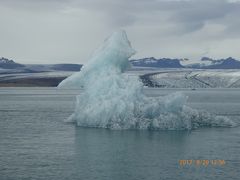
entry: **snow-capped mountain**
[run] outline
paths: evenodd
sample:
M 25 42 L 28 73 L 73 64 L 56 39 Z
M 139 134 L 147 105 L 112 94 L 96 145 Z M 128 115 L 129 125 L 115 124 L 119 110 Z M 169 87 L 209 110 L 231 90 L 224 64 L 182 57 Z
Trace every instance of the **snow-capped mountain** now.
M 130 60 L 130 62 L 133 66 L 134 67 L 166 68 L 180 68 L 203 69 L 240 69 L 240 61 L 235 59 L 231 57 L 224 59 L 219 59 L 217 60 L 206 57 L 204 57 L 198 62 L 200 63 L 190 64 L 184 64 L 189 61 L 187 60 L 189 59 L 179 59 L 163 58 L 157 59 L 153 57 L 148 57 L 150 58 L 146 58 Z M 0 73 L 11 73 L 15 72 L 22 73 L 47 72 L 56 71 L 79 71 L 82 66 L 83 65 L 77 64 L 20 64 L 6 58 L 0 58 Z
M 235 59 L 231 57 L 224 59 L 215 60 L 207 57 L 203 57 L 200 63 L 191 64 L 186 66 L 187 68 L 204 69 L 240 69 L 240 61 Z
M 180 62 L 182 60 L 178 59 L 174 59 L 166 58 L 157 59 L 153 57 L 149 57 L 151 58 L 146 58 L 134 60 L 130 60 L 130 61 L 133 66 L 145 67 L 149 67 L 166 68 L 182 68 L 185 66 L 182 66 Z
M 78 64 L 20 64 L 6 58 L 2 57 L 1 59 L 0 57 L 0 74 L 17 73 L 33 73 L 44 72 L 63 71 L 78 71 L 81 69 L 82 65 Z
M 16 63 L 12 60 L 10 60 L 6 58 L 2 57 L 1 59 L 0 57 L 0 68 L 5 69 L 12 69 L 22 67 L 24 67 L 24 65 Z
M 212 61 L 215 63 L 209 66 L 208 67 L 208 68 L 213 69 L 240 69 L 240 61 L 235 59 L 231 57 L 229 57 L 229 58 Z

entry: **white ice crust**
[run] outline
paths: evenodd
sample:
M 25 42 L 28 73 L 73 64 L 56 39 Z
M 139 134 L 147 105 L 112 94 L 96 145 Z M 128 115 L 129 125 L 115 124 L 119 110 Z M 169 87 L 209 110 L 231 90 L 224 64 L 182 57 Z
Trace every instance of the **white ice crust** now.
M 191 108 L 186 106 L 187 97 L 180 93 L 176 93 L 163 97 L 147 97 L 143 92 L 143 83 L 136 77 L 127 75 L 123 73 L 129 66 L 129 62 L 128 59 L 135 54 L 135 50 L 133 50 L 125 32 L 126 31 L 119 31 L 112 34 L 104 43 L 100 48 L 96 50 L 92 57 L 80 72 L 76 73 L 63 81 L 58 87 L 62 88 L 66 87 L 79 88 L 83 87 L 83 93 L 77 96 L 75 111 L 69 118 L 68 121 L 74 121 L 78 126 L 107 128 L 114 129 L 139 129 L 162 130 L 179 130 L 192 129 L 205 126 L 232 126 L 235 124 L 226 117 L 216 116 L 206 112 L 200 112 Z

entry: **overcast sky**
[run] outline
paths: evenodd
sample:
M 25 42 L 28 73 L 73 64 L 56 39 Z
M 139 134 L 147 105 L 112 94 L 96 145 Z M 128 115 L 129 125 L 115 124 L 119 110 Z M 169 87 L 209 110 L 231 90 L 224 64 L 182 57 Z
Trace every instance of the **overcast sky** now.
M 148 57 L 153 56 L 157 58 L 161 57 L 198 59 L 203 56 L 207 56 L 215 58 L 224 58 L 230 56 L 240 59 L 240 2 L 236 0 L 126 0 L 0 0 L 0 56 L 2 56 L 13 59 L 21 63 L 82 63 L 86 62 L 91 54 L 104 40 L 108 36 L 113 32 L 119 29 L 126 30 L 128 37 L 137 53 L 134 58 Z

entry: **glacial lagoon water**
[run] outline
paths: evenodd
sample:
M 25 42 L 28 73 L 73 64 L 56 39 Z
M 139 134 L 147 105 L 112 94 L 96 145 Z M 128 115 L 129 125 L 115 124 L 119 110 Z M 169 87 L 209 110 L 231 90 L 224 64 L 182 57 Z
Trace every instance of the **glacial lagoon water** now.
M 240 127 L 228 128 L 202 128 L 190 131 L 159 131 L 137 130 L 113 130 L 93 128 L 85 128 L 77 127 L 73 124 L 65 123 L 64 120 L 72 114 L 75 106 L 75 96 L 81 92 L 81 90 L 58 90 L 54 88 L 0 88 L 0 180 L 26 180 L 30 179 L 71 180 L 132 180 L 147 179 L 152 180 L 173 179 L 187 179 L 191 180 L 196 179 L 239 179 L 240 175 Z M 240 89 L 199 89 L 195 90 L 177 89 L 189 96 L 188 105 L 194 108 L 208 110 L 206 111 L 220 115 L 227 115 L 234 119 L 240 125 Z M 196 164 L 180 165 L 179 160 L 225 160 L 225 165 L 212 165 L 214 164 L 196 166 Z M 176 91 L 176 89 L 145 89 L 145 94 L 149 96 L 162 96 Z

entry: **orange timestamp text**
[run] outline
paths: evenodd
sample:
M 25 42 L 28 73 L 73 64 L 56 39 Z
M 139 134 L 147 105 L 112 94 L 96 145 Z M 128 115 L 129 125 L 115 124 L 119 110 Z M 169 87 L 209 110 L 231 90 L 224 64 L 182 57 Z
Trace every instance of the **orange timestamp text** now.
M 221 159 L 207 160 L 209 159 L 195 159 L 197 160 L 189 159 L 181 159 L 183 160 L 179 160 L 179 165 L 182 166 L 193 166 L 191 165 L 198 166 L 206 166 L 206 167 L 210 165 L 213 166 L 224 166 L 226 163 L 226 161 Z

